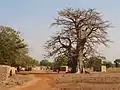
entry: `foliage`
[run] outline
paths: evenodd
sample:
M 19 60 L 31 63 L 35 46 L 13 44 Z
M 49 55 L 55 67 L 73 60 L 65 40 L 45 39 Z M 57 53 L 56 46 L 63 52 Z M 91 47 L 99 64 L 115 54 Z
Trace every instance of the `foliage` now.
M 53 63 L 48 61 L 49 60 L 43 60 L 41 61 L 40 62 L 40 66 L 47 66 L 52 67 L 53 65 Z
M 101 58 L 97 57 L 91 57 L 85 61 L 86 65 L 85 63 L 85 67 L 89 68 L 96 67 L 100 67 L 102 65 L 101 60 Z
M 53 62 L 47 61 L 49 60 L 44 60 L 40 61 L 40 66 L 48 66 L 52 68 L 59 68 L 60 66 L 64 66 L 68 65 L 68 59 L 65 55 L 61 55 L 61 56 L 56 57 Z
M 112 62 L 108 61 L 103 61 L 103 65 L 107 66 L 105 67 L 108 68 L 113 67 L 113 66 Z
M 104 61 L 106 60 L 106 58 L 101 56 L 96 56 L 98 57 L 90 57 L 90 58 L 85 60 L 85 67 L 88 68 L 93 68 L 91 67 L 97 68 L 102 66 L 100 65 L 104 65 L 108 68 L 113 67 L 113 66 L 112 62 L 108 61 Z M 102 63 L 102 61 L 103 61 L 103 62 Z
M 19 65 L 23 67 L 29 67 L 38 66 L 39 62 L 31 57 L 27 55 L 25 55 L 22 60 L 21 60 Z
M 0 64 L 3 64 L 17 67 L 18 66 L 25 66 L 23 67 L 27 66 L 32 65 L 32 66 L 37 64 L 38 62 L 31 57 L 27 55 L 28 53 L 27 43 L 26 45 L 24 39 L 20 36 L 20 32 L 16 31 L 12 28 L 10 27 L 0 26 Z
M 59 68 L 61 66 L 67 66 L 68 64 L 68 59 L 65 55 L 61 55 L 61 56 L 56 57 L 54 61 L 54 68 Z
M 26 46 L 28 46 L 24 43 L 24 39 L 20 37 L 20 32 L 18 32 L 13 29 L 9 27 L 0 26 L 0 64 L 5 64 L 14 66 L 15 65 L 17 61 L 19 61 L 21 53 L 22 53 L 24 52 L 26 55 L 27 51 Z
M 115 59 L 114 64 L 115 62 L 115 67 L 120 67 L 120 59 Z

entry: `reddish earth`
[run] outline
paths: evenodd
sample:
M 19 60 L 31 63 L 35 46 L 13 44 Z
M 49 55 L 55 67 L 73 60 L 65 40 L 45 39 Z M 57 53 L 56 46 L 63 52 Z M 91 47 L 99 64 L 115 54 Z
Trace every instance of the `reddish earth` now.
M 30 84 L 21 88 L 18 89 L 21 90 L 120 90 L 120 73 L 96 73 L 94 74 L 80 74 L 82 75 L 78 74 L 58 74 L 60 75 L 56 74 L 35 74 L 35 76 L 37 79 L 37 81 Z M 16 89 L 14 90 L 19 90 L 17 89 Z
M 24 87 L 19 90 L 53 90 L 52 84 L 53 85 L 55 81 L 55 75 L 41 74 L 39 74 L 34 76 L 37 77 L 38 80 L 37 81 L 33 83 L 31 81 L 31 84 Z

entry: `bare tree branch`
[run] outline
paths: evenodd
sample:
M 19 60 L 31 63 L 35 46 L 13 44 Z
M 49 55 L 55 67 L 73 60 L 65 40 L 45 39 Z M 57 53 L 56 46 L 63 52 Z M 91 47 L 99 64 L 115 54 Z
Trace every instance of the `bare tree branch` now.
M 56 34 L 55 36 L 51 37 L 51 39 L 47 41 L 46 46 L 45 46 L 48 51 L 52 53 L 51 56 L 61 54 L 68 54 L 65 56 L 71 57 L 75 57 L 76 60 L 73 60 L 79 62 L 77 63 L 80 69 L 81 67 L 82 69 L 82 63 L 83 59 L 88 57 L 89 56 L 94 54 L 94 55 L 98 53 L 96 46 L 97 47 L 103 44 L 104 46 L 108 46 L 108 44 L 110 41 L 107 35 L 108 35 L 107 31 L 111 26 L 111 24 L 107 21 L 103 20 L 101 13 L 98 12 L 94 9 L 82 9 L 84 10 L 79 9 L 67 8 L 62 10 L 58 13 L 58 17 L 55 19 L 53 20 L 56 22 L 52 23 L 52 26 L 57 25 L 55 26 L 60 26 L 61 30 L 61 31 Z

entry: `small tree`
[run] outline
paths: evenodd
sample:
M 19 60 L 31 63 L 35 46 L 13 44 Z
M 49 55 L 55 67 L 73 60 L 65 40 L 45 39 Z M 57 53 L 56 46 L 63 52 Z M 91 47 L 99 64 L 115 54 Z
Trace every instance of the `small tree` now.
M 44 60 L 40 61 L 40 66 L 44 66 L 53 67 L 53 62 L 51 62 L 47 60 Z
M 94 68 L 94 69 L 99 71 L 101 68 L 102 63 L 100 62 L 102 61 L 101 58 L 97 57 L 90 57 L 90 58 L 86 60 L 86 64 L 85 64 L 87 68 Z
M 117 69 L 120 65 L 120 59 L 115 59 L 114 64 L 115 62 L 115 67 L 117 67 Z
M 61 66 L 67 66 L 68 64 L 68 59 L 65 55 L 61 55 L 61 56 L 56 57 L 54 61 L 54 68 L 59 68 Z
M 113 66 L 112 62 L 108 61 L 103 61 L 103 65 L 107 66 L 105 67 L 108 68 L 113 67 Z

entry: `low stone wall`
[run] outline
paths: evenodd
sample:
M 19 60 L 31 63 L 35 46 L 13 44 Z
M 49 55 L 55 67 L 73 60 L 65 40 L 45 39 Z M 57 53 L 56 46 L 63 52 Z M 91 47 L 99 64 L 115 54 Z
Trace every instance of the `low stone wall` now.
M 14 76 L 16 68 L 5 65 L 0 65 L 0 81 L 3 81 L 7 79 L 10 75 L 10 72 L 12 76 L 13 74 Z
M 40 67 L 35 67 L 33 68 L 31 69 L 33 70 L 40 70 Z
M 11 68 L 8 70 L 12 70 L 12 75 L 16 74 L 16 70 L 18 70 L 14 67 L 9 67 Z

